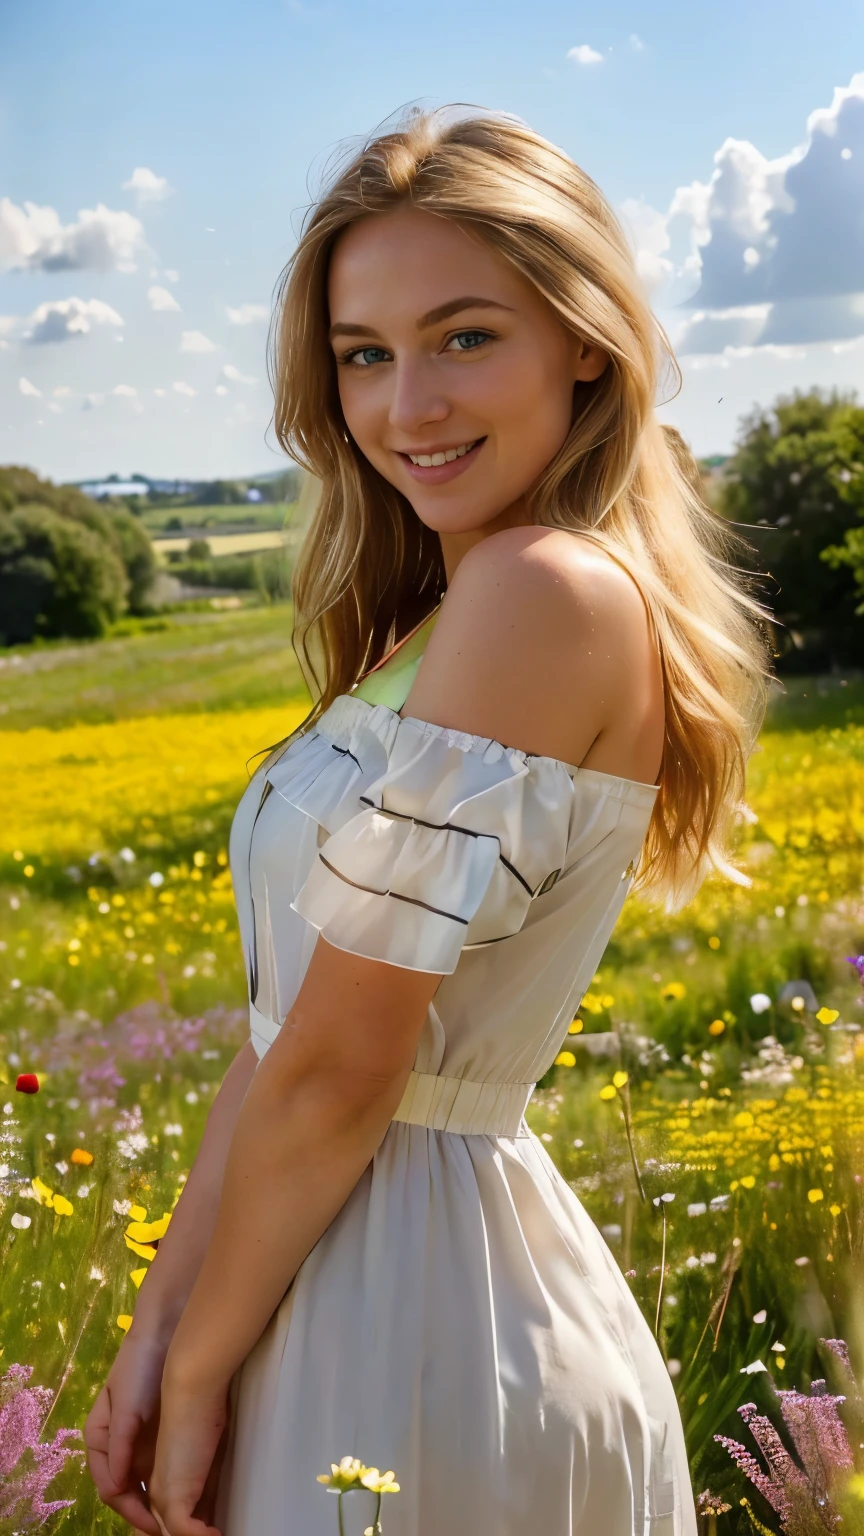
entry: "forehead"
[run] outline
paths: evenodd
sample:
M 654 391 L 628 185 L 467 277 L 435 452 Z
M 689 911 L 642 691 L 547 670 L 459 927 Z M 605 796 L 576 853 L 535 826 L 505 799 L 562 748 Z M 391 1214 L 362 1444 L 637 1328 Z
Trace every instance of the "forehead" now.
M 451 220 L 416 209 L 401 208 L 389 213 L 366 216 L 343 232 L 335 241 L 328 272 L 328 299 L 331 321 L 356 321 L 371 319 L 371 311 L 413 319 L 458 293 L 475 293 L 513 305 L 524 303 L 533 290 L 520 274 L 472 231 Z

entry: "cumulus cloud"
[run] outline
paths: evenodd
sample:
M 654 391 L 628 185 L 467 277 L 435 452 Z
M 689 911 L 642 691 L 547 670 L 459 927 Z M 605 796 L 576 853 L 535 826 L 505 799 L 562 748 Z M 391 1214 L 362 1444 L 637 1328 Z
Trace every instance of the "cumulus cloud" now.
M 18 382 L 19 390 L 22 395 L 41 398 L 43 392 L 30 382 L 27 378 L 22 376 Z
M 637 240 L 640 268 L 649 286 L 655 289 L 672 279 L 686 284 L 690 295 L 673 307 L 690 311 L 672 338 L 679 355 L 718 352 L 743 346 L 777 346 L 850 340 L 864 333 L 864 72 L 854 75 L 849 86 L 835 88 L 831 105 L 811 112 L 804 142 L 770 161 L 752 143 L 728 137 L 714 155 L 714 169 L 709 179 L 678 187 L 665 214 L 631 201 L 621 208 Z M 670 258 L 671 234 L 682 229 L 689 237 L 689 251 L 678 266 Z
M 215 387 L 215 394 L 218 396 L 226 396 L 229 392 L 226 386 L 220 384 Z
M 165 269 L 164 274 L 165 278 L 173 283 L 179 282 L 179 272 L 174 269 Z
M 115 396 L 129 397 L 133 397 L 137 396 L 137 389 L 133 386 L 122 384 L 118 384 L 112 392 Z
M 154 284 L 147 291 L 147 297 L 151 307 L 155 311 L 180 311 L 180 306 L 170 291 Z
M 132 272 L 136 270 L 135 256 L 143 240 L 143 225 L 129 212 L 112 210 L 100 203 L 94 210 L 80 209 L 77 220 L 64 226 L 54 208 L 26 201 L 21 208 L 5 196 L 0 201 L 0 270 L 33 270 L 50 271 L 83 270 Z
M 191 330 L 182 332 L 181 341 L 181 351 L 195 353 L 208 353 L 217 350 L 215 345 L 203 332 Z
M 71 387 L 67 385 L 60 386 L 55 386 L 52 390 L 53 395 L 58 398 L 64 398 L 70 396 L 72 393 Z
M 65 300 L 46 301 L 38 306 L 27 316 L 0 316 L 0 331 L 5 331 L 29 344 L 44 344 L 67 341 L 75 336 L 87 334 L 94 327 L 117 327 L 123 324 L 121 316 L 109 305 L 98 299 L 82 300 L 75 296 Z
M 245 375 L 234 365 L 230 364 L 225 364 L 222 369 L 223 375 L 231 381 L 251 386 L 257 383 L 256 377 Z
M 585 43 L 568 49 L 567 58 L 582 66 L 594 65 L 603 62 L 603 55 Z
M 237 309 L 226 305 L 226 312 L 230 323 L 234 325 L 246 325 L 269 320 L 270 311 L 267 305 L 252 303 L 242 303 Z
M 183 381 L 173 383 L 173 390 L 182 396 L 192 397 L 196 395 L 197 391 Z
M 136 167 L 129 180 L 122 183 L 122 189 L 134 191 L 140 203 L 160 201 L 169 196 L 173 189 L 169 185 L 166 178 L 159 176 L 147 167 Z

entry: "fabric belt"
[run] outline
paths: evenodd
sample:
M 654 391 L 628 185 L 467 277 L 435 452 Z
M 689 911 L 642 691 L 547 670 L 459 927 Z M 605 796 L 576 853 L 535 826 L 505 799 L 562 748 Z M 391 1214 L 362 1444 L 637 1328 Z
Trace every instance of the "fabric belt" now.
M 472 1081 L 459 1078 L 421 1073 L 412 1070 L 401 1101 L 394 1115 L 393 1120 L 463 1135 L 529 1136 L 530 1132 L 524 1120 L 524 1113 L 534 1089 L 534 1083 Z
M 530 1136 L 530 1131 L 524 1121 L 524 1113 L 536 1085 L 532 1083 L 473 1081 L 460 1078 L 421 1073 L 412 1070 L 393 1120 L 464 1135 Z M 250 1025 L 252 1039 L 260 1058 L 279 1034 L 279 1026 L 250 1004 Z

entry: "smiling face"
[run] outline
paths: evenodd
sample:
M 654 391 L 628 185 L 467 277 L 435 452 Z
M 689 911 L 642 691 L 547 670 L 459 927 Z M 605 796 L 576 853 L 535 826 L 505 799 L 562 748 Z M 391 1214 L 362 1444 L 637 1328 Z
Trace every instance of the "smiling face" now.
M 567 330 L 553 308 L 519 272 L 476 236 L 448 220 L 407 206 L 361 219 L 338 238 L 329 264 L 328 299 L 339 392 L 347 428 L 362 453 L 407 499 L 421 520 L 443 537 L 487 533 L 528 520 L 521 499 L 563 444 L 572 425 L 574 381 L 597 378 L 608 362 L 607 355 Z

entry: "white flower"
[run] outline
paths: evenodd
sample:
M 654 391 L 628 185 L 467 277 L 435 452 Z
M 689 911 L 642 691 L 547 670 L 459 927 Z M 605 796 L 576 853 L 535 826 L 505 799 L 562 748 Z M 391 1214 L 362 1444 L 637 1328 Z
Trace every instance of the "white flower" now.
M 166 1123 L 163 1129 L 163 1134 L 166 1136 L 181 1136 L 183 1133 L 183 1128 L 181 1124 L 177 1123 Z
M 125 847 L 119 850 L 119 858 L 126 863 L 131 863 L 135 861 L 136 857 L 134 851 L 127 847 Z
M 11 1218 L 11 1225 L 18 1230 L 23 1230 L 27 1228 L 31 1225 L 31 1218 L 18 1212 L 14 1212 Z
M 753 1316 L 753 1322 L 757 1324 L 763 1324 L 767 1318 L 767 1309 L 762 1309 Z
M 741 1369 L 740 1373 L 754 1374 L 755 1373 L 767 1371 L 767 1368 L 762 1361 L 757 1359 Z
M 113 1203 L 113 1209 L 115 1214 L 123 1216 L 128 1215 L 131 1208 L 131 1202 L 128 1200 L 119 1200 L 115 1199 Z
M 76 1193 L 79 1198 L 86 1198 L 89 1194 L 90 1190 L 90 1186 L 86 1184 L 82 1184 L 77 1189 Z
M 148 878 L 148 882 L 152 887 L 157 888 L 164 884 L 164 875 L 158 871 L 154 871 Z
M 716 1252 L 705 1252 L 700 1255 L 700 1262 L 703 1266 L 710 1265 L 716 1262 Z
M 89 1279 L 96 1280 L 102 1281 L 104 1278 L 103 1272 L 97 1267 L 93 1265 L 89 1273 Z
M 200 1098 L 198 1094 L 193 1088 L 185 1094 L 185 1101 L 190 1104 L 196 1104 Z
M 699 1216 L 705 1214 L 707 1209 L 705 1202 L 695 1202 L 688 1204 L 687 1211 L 688 1216 L 693 1217 Z
M 750 1005 L 755 1014 L 761 1014 L 771 1007 L 772 1000 L 769 995 L 762 993 L 755 993 L 750 998 Z

